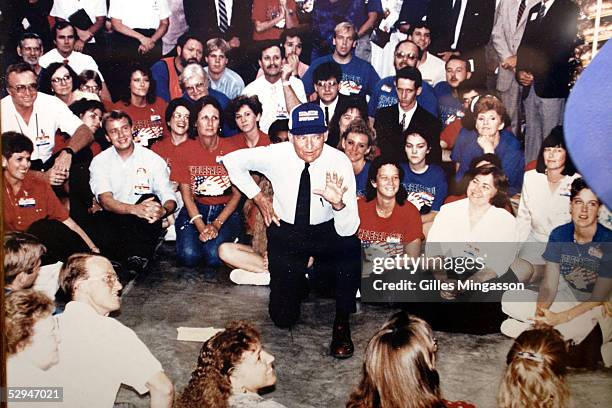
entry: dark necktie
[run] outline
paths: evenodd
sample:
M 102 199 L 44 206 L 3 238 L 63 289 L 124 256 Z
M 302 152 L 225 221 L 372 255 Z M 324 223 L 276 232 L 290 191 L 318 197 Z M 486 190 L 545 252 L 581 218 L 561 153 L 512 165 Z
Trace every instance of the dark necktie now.
M 326 105 L 325 107 L 325 119 L 326 125 L 329 125 L 329 109 Z
M 66 65 L 70 64 L 69 63 L 69 60 L 65 58 L 63 60 L 63 64 Z
M 519 5 L 516 24 L 518 26 L 525 10 L 526 6 L 526 0 L 521 0 L 520 4 Z
M 546 11 L 546 7 L 544 2 L 542 2 L 541 5 L 540 10 L 539 10 L 537 18 L 538 22 L 541 22 L 545 15 Z
M 309 163 L 305 163 L 305 166 L 301 174 L 295 213 L 294 225 L 304 226 L 310 224 L 310 209 L 311 189 L 309 169 Z
M 405 130 L 406 120 L 406 112 L 404 112 L 402 116 L 402 118 L 400 124 L 400 125 L 402 129 L 402 131 Z
M 225 4 L 225 0 L 218 0 L 219 23 L 219 28 L 222 33 L 224 33 L 228 30 L 229 26 L 227 15 L 226 7 Z

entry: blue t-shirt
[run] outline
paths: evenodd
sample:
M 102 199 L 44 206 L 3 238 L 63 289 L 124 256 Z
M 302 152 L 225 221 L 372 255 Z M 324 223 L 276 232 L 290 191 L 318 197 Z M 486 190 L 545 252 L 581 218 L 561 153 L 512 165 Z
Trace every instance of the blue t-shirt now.
M 380 80 L 375 87 L 374 92 L 371 96 L 368 105 L 368 115 L 371 117 L 375 117 L 377 110 L 386 107 L 399 103 L 395 84 L 395 76 L 389 76 Z M 426 82 L 422 82 L 422 93 L 417 96 L 417 103 L 431 114 L 437 117 L 438 102 L 433 90 L 433 87 Z
M 452 94 L 452 89 L 448 83 L 445 81 L 437 84 L 434 88 L 434 93 L 437 98 L 438 108 L 438 116 L 444 126 L 449 117 L 453 115 L 458 116 L 458 114 L 463 114 L 464 110 L 463 104 L 456 98 Z
M 583 279 L 575 279 L 572 272 L 575 267 L 584 268 L 598 276 L 612 279 L 612 231 L 598 223 L 595 235 L 590 243 L 580 244 L 574 242 L 574 224 L 571 222 L 555 228 L 551 233 L 543 258 L 548 261 L 560 264 L 560 273 L 567 282 L 570 287 L 577 295 L 578 300 L 587 300 L 594 287 L 594 281 L 586 284 Z
M 169 82 L 169 77 L 168 66 L 164 60 L 160 60 L 155 63 L 151 66 L 152 78 L 156 85 L 156 96 L 161 98 L 168 102 L 170 101 Z
M 406 162 L 401 164 L 404 171 L 404 176 L 402 183 L 408 194 L 407 199 L 419 210 L 420 214 L 426 214 L 432 211 L 439 211 L 448 193 L 448 186 L 445 171 L 439 166 L 434 164 L 430 164 L 427 170 L 421 174 L 414 173 Z
M 508 192 L 511 196 L 521 191 L 525 166 L 524 157 L 520 142 L 516 139 L 512 133 L 503 129 L 500 133 L 500 141 L 494 152 L 500 159 L 502 163 L 502 169 L 508 178 L 509 186 Z M 456 180 L 459 182 L 468 170 L 470 164 L 473 159 L 484 154 L 484 150 L 477 142 L 477 135 L 476 131 L 470 131 L 462 128 L 457 138 L 451 154 L 451 159 L 459 164 L 459 168 L 456 175 Z
M 368 62 L 353 55 L 351 61 L 345 64 L 338 64 L 341 68 L 343 75 L 340 85 L 339 92 L 347 96 L 359 94 L 359 96 L 372 95 L 380 78 L 372 66 Z M 313 81 L 313 74 L 315 69 L 321 64 L 327 62 L 334 62 L 332 55 L 328 55 L 316 59 L 310 66 L 302 78 L 306 94 L 309 95 L 315 92 Z
M 358 197 L 365 197 L 366 193 L 366 188 L 368 181 L 368 173 L 370 168 L 370 164 L 367 160 L 362 170 L 359 174 L 355 175 L 356 183 L 356 192 Z
M 339 0 L 333 3 L 328 0 L 315 0 L 312 16 L 312 24 L 313 32 L 330 45 L 332 44 L 335 26 L 340 23 L 346 21 L 354 25 L 357 31 L 367 19 L 369 12 L 375 12 L 383 14 L 383 10 L 381 0 Z

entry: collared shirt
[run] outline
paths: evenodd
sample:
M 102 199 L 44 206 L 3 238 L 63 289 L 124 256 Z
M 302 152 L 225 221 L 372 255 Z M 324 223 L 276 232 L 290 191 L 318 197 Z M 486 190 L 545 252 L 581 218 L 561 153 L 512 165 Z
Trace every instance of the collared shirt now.
M 451 45 L 451 49 L 454 50 L 456 49 L 461 31 L 466 8 L 468 0 L 453 0 L 456 1 L 461 1 L 460 11 L 455 29 L 454 36 L 454 40 L 452 44 Z
M 53 96 L 38 92 L 33 105 L 33 110 L 28 123 L 23 119 L 16 109 L 11 96 L 9 95 L 3 98 L 0 103 L 1 119 L 1 124 L 2 132 L 15 131 L 24 134 L 33 142 L 34 148 L 31 158 L 33 160 L 40 159 L 44 162 L 48 160 L 52 155 L 55 144 L 55 133 L 59 129 L 72 136 L 77 128 L 84 124 L 81 120 L 71 112 L 64 102 Z
M 427 257 L 433 257 L 437 256 L 478 258 L 490 269 L 496 273 L 498 277 L 507 272 L 515 257 L 518 248 L 517 241 L 516 221 L 513 215 L 504 209 L 491 206 L 475 225 L 470 225 L 469 208 L 469 199 L 465 198 L 442 206 L 434 221 L 427 238 L 426 253 Z
M 224 71 L 218 81 L 214 81 L 209 74 L 209 80 L 211 88 L 220 92 L 227 96 L 229 99 L 233 99 L 238 96 L 242 93 L 245 87 L 243 79 L 234 71 L 226 67 Z M 208 74 L 208 67 L 204 67 L 204 69 Z
M 132 204 L 136 203 L 143 194 L 154 194 L 159 197 L 162 204 L 169 200 L 177 201 L 176 197 L 169 179 L 169 170 L 165 160 L 152 151 L 139 145 L 135 145 L 133 153 L 125 161 L 121 158 L 114 147 L 110 147 L 95 157 L 90 164 L 90 186 L 95 198 L 104 193 L 109 192 L 113 194 L 113 198 L 123 203 Z
M 85 70 L 92 70 L 98 73 L 102 81 L 104 81 L 104 79 L 95 60 L 89 55 L 74 51 L 66 58 L 61 55 L 56 48 L 55 48 L 44 54 L 39 60 L 39 65 L 46 69 L 51 63 L 57 62 L 62 63 L 66 59 L 68 60 L 68 64 L 78 75 Z
M 160 24 L 160 20 L 165 19 L 170 17 L 171 13 L 168 5 L 167 0 L 132 0 L 128 1 L 122 0 L 110 0 L 109 13 L 109 17 L 122 20 L 123 24 L 132 29 L 152 29 L 156 30 Z
M 398 99 L 394 76 L 389 76 L 382 79 L 378 82 L 368 103 L 368 115 L 375 118 L 377 110 L 386 107 L 391 106 L 398 103 Z M 423 82 L 421 88 L 421 93 L 417 97 L 417 103 L 424 109 L 436 117 L 438 116 L 438 101 L 433 89 L 427 82 Z
M 112 408 L 121 384 L 129 385 L 142 395 L 149 391 L 145 384 L 156 374 L 163 371 L 161 364 L 139 338 L 134 331 L 113 318 L 99 315 L 91 306 L 82 302 L 72 301 L 67 304 L 64 312 L 58 318 L 61 341 L 59 347 L 60 358 L 58 364 L 50 368 L 49 372 L 64 388 L 64 407 Z
M 276 119 L 288 119 L 289 113 L 286 107 L 286 103 L 283 89 L 282 80 L 280 79 L 274 83 L 270 83 L 264 76 L 256 79 L 245 87 L 242 94 L 248 96 L 257 95 L 263 107 L 263 112 L 259 122 L 260 128 L 263 132 L 267 133 L 270 126 Z M 306 103 L 306 96 L 302 82 L 298 78 L 291 76 L 289 81 L 294 92 L 301 103 Z
M 319 104 L 325 115 L 327 109 L 328 111 L 328 115 L 326 115 L 326 121 L 328 125 L 334 115 L 339 99 L 339 95 L 328 105 L 324 104 L 320 99 Z
M 271 182 L 274 190 L 273 207 L 280 219 L 290 224 L 294 223 L 300 177 L 305 165 L 304 161 L 298 157 L 291 142 L 285 142 L 264 147 L 238 150 L 223 157 L 222 160 L 230 176 L 231 182 L 251 199 L 261 191 L 248 171 L 258 171 L 265 175 Z M 340 236 L 349 236 L 355 233 L 359 225 L 359 218 L 357 208 L 355 179 L 351 163 L 343 153 L 325 144 L 320 156 L 310 164 L 309 170 L 312 189 L 325 189 L 326 173 L 335 172 L 344 179 L 343 185 L 348 188 L 343 197 L 343 201 L 346 205 L 342 210 L 338 211 L 333 210 L 331 204 L 319 196 L 311 193 L 310 210 L 310 225 L 317 225 L 333 219 L 336 231 Z
M 50 16 L 57 17 L 69 21 L 70 16 L 79 10 L 83 9 L 91 20 L 92 24 L 96 23 L 96 18 L 101 16 L 106 17 L 107 13 L 106 0 L 54 0 L 53 7 L 50 12 Z M 92 37 L 89 43 L 95 43 L 95 39 Z
M 417 108 L 418 104 L 416 101 L 413 106 L 410 110 L 406 111 L 403 110 L 399 104 L 398 105 L 399 116 L 398 123 L 402 124 L 402 119 L 405 113 L 403 130 L 406 130 L 408 127 L 415 112 Z
M 48 182 L 37 176 L 31 173 L 27 173 L 25 178 L 19 191 L 14 194 L 9 184 L 4 181 L 3 202 L 4 202 L 3 219 L 4 229 L 7 231 L 26 231 L 33 222 L 43 219 L 50 219 L 62 222 L 69 218 L 68 212 L 59 200 L 51 188 Z

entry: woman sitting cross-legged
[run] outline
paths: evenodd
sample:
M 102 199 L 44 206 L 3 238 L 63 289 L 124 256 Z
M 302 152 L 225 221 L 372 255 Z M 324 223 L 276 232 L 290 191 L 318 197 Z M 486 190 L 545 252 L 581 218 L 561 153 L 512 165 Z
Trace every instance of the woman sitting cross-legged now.
M 357 388 L 351 395 L 346 405 L 347 408 L 474 408 L 474 405 L 461 401 L 451 402 L 441 398 L 440 378 L 436 368 L 438 344 L 428 323 L 421 319 L 403 312 L 397 312 L 374 335 L 368 343 L 365 353 L 362 378 Z
M 602 359 L 606 366 L 612 365 L 612 344 L 610 340 L 612 332 L 612 315 L 610 305 L 612 290 L 612 231 L 598 223 L 598 213 L 602 203 L 581 177 L 572 182 L 570 196 L 570 211 L 572 222 L 560 226 L 552 230 L 545 251 L 542 256 L 546 261 L 544 277 L 540 284 L 538 293 L 528 290 L 517 292 L 510 291 L 505 294 L 502 301 L 503 311 L 511 317 L 501 325 L 501 331 L 511 337 L 516 337 L 525 330 L 529 329 L 533 323 L 544 324 L 554 327 L 568 340 L 572 340 L 577 346 L 570 354 L 573 366 L 593 366 Z
M 227 325 L 225 330 L 218 333 L 204 343 L 201 349 L 196 368 L 192 373 L 188 384 L 177 399 L 175 407 L 180 408 L 199 408 L 204 407 L 227 408 L 283 408 L 285 406 L 272 400 L 267 400 L 256 393 L 261 389 L 273 386 L 277 379 L 273 364 L 274 357 L 263 349 L 260 333 L 251 324 L 244 322 L 232 322 Z
M 176 250 L 179 261 L 186 266 L 196 266 L 202 262 L 206 264 L 204 275 L 205 279 L 216 280 L 216 268 L 222 264 L 218 254 L 218 247 L 224 242 L 231 242 L 239 235 L 241 226 L 240 214 L 235 211 L 240 200 L 240 192 L 232 186 L 224 164 L 218 163 L 217 158 L 236 150 L 236 146 L 229 139 L 220 137 L 219 130 L 222 124 L 222 110 L 218 102 L 211 96 L 205 96 L 196 102 L 193 112 L 196 116 L 197 140 L 188 140 L 180 145 L 180 159 L 172 168 L 173 175 L 180 184 L 180 190 L 184 205 L 176 220 Z

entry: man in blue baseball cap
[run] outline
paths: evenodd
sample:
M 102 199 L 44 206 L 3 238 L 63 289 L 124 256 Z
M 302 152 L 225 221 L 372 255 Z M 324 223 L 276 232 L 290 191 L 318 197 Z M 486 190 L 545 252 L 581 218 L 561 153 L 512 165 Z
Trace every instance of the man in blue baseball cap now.
M 292 327 L 299 318 L 306 270 L 309 257 L 313 256 L 321 267 L 317 269 L 317 273 L 334 274 L 336 305 L 336 314 L 330 352 L 336 358 L 346 358 L 351 356 L 354 349 L 350 334 L 349 315 L 355 311 L 355 295 L 360 283 L 360 242 L 354 235 L 359 225 L 356 196 L 356 188 L 351 163 L 343 153 L 325 144 L 327 137 L 327 129 L 323 112 L 317 104 L 307 103 L 296 106 L 290 113 L 289 141 L 269 146 L 236 151 L 223 157 L 223 162 L 233 183 L 259 206 L 268 227 L 268 256 L 270 276 L 270 289 L 269 314 L 278 327 Z M 257 171 L 263 174 L 271 181 L 274 191 L 273 203 L 262 193 L 248 171 Z

